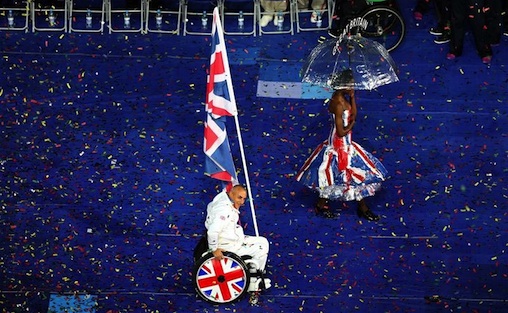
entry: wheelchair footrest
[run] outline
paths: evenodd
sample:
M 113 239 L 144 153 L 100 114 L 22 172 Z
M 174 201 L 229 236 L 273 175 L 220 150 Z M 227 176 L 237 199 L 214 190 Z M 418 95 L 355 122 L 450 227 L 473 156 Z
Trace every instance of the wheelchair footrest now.
M 271 280 L 267 278 L 257 277 L 251 277 L 250 285 L 249 286 L 248 291 L 251 292 L 256 292 L 260 291 L 265 290 L 271 287 Z

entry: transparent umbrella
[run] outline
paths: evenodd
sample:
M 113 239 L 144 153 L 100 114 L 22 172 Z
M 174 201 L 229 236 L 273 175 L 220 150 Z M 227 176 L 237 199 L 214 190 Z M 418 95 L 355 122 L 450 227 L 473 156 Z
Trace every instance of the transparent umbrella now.
M 334 89 L 346 89 L 353 88 L 359 90 L 371 90 L 383 85 L 399 81 L 395 64 L 388 52 L 382 45 L 375 41 L 362 37 L 358 35 L 346 37 L 340 40 L 334 39 L 328 39 L 321 43 L 313 49 L 306 61 L 302 70 L 302 81 L 317 85 Z M 349 78 L 352 73 L 352 79 Z

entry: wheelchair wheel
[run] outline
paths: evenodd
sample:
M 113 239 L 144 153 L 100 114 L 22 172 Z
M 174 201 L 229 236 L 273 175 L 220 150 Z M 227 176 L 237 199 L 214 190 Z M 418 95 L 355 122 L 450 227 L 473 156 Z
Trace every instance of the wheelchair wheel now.
M 389 52 L 397 48 L 401 43 L 405 35 L 405 24 L 403 19 L 397 11 L 388 6 L 374 6 L 366 11 L 363 15 L 362 18 L 368 22 L 367 28 L 362 31 L 362 35 L 370 39 L 375 40 L 382 44 Z
M 211 252 L 206 254 L 196 262 L 193 274 L 193 283 L 198 295 L 207 302 L 218 304 L 232 303 L 240 299 L 247 293 L 250 281 L 250 276 L 248 267 L 241 257 L 231 252 L 224 252 L 224 259 L 220 260 L 216 260 Z

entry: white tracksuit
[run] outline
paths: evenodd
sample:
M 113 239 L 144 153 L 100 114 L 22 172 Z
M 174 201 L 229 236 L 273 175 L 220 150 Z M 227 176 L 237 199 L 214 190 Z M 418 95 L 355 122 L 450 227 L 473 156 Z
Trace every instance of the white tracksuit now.
M 207 205 L 207 217 L 205 223 L 207 230 L 208 245 L 213 251 L 219 248 L 232 252 L 240 256 L 245 255 L 249 255 L 255 260 L 258 265 L 258 269 L 263 271 L 266 265 L 269 248 L 268 240 L 264 237 L 258 236 L 248 236 L 244 235 L 243 229 L 239 223 L 239 211 L 235 208 L 226 191 L 222 191 Z

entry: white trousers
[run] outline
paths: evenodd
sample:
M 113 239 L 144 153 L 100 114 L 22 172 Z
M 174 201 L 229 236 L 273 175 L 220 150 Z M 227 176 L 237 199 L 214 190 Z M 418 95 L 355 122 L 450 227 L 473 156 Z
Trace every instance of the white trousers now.
M 260 236 L 245 236 L 242 245 L 236 247 L 230 250 L 232 252 L 240 256 L 246 255 L 251 256 L 258 266 L 258 270 L 264 271 L 266 266 L 268 256 L 269 248 L 269 244 L 268 240 L 264 237 Z
M 327 6 L 326 1 L 324 0 L 312 0 L 311 5 L 312 9 L 315 10 L 322 10 L 326 8 Z M 298 8 L 301 9 L 307 9 L 307 8 L 309 4 L 309 0 L 298 0 Z
M 271 13 L 273 13 L 281 11 L 283 12 L 287 10 L 288 2 L 289 1 L 284 0 L 280 1 L 276 0 L 261 0 L 261 2 L 260 3 L 263 9 L 266 13 L 266 14 Z

